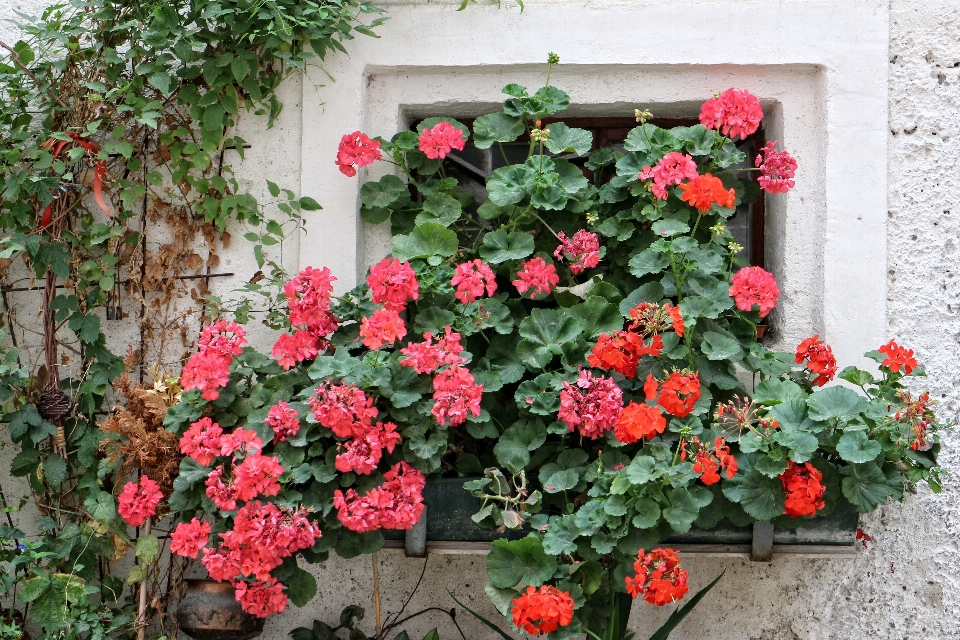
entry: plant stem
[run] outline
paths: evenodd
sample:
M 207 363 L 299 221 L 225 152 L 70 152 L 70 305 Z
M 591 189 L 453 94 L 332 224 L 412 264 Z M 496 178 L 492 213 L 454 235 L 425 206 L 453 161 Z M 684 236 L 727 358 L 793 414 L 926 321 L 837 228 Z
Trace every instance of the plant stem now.
M 380 600 L 379 577 L 379 572 L 378 553 L 376 552 L 371 553 L 373 572 L 373 590 L 375 613 L 375 619 L 376 631 L 379 637 L 381 630 L 381 607 Z
M 148 579 L 146 564 L 144 562 L 144 576 L 141 582 L 140 587 L 137 620 L 137 640 L 145 640 L 146 634 L 146 614 Z M 152 518 L 147 518 L 144 527 L 144 537 L 149 536 L 151 532 L 152 522 Z

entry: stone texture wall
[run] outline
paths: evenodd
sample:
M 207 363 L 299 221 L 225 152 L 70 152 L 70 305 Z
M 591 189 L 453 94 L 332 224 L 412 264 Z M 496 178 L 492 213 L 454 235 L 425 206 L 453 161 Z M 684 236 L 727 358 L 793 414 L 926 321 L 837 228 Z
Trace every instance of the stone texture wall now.
M 925 488 L 901 504 L 891 503 L 862 520 L 862 527 L 875 541 L 853 559 L 776 558 L 770 563 L 754 563 L 736 558 L 689 556 L 685 560 L 695 590 L 725 569 L 727 575 L 673 636 L 733 640 L 960 639 L 960 479 L 960 435 L 946 435 L 942 463 L 956 475 L 945 478 L 943 494 L 935 495 Z M 941 402 L 940 416 L 954 418 L 960 408 L 960 268 L 957 264 L 960 224 L 960 175 L 957 168 L 960 157 L 960 4 L 955 0 L 890 0 L 888 251 L 888 333 L 916 350 L 930 377 L 925 383 Z M 354 602 L 368 608 L 364 627 L 372 630 L 371 558 L 333 559 L 318 570 L 320 593 L 306 609 L 293 608 L 269 621 L 264 640 L 285 640 L 290 629 L 317 617 L 333 623 L 343 605 Z M 471 606 L 493 615 L 484 593 L 483 556 L 431 556 L 422 587 L 407 607 L 412 612 L 428 606 L 451 607 L 447 587 Z M 396 611 L 417 580 L 425 561 L 405 558 L 400 552 L 386 551 L 379 553 L 383 611 Z M 643 640 L 670 612 L 639 603 L 630 622 Z M 407 625 L 414 639 L 438 625 L 444 640 L 460 637 L 447 617 L 430 613 Z M 0 3 L 0 20 L 12 15 L 12 10 L 37 11 L 43 0 L 6 0 Z M 495 638 L 487 629 L 461 616 L 460 624 L 469 640 Z M 9 26 L 0 22 L 0 39 L 15 40 Z M 0 468 L 6 468 L 7 451 L 0 451 Z M 458 17 L 469 21 L 470 10 Z

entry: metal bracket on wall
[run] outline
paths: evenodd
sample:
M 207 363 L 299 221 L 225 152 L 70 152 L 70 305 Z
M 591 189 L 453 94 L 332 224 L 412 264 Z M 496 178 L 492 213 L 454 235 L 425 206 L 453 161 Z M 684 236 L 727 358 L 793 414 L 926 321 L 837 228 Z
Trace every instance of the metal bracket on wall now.
M 427 539 L 427 522 L 428 512 L 427 507 L 425 504 L 422 515 L 412 528 L 405 532 L 405 555 L 408 557 L 417 557 L 422 558 L 427 556 L 427 551 L 426 547 Z
M 772 560 L 773 552 L 774 526 L 768 521 L 758 521 L 753 524 L 751 551 L 750 557 L 752 561 L 765 562 Z

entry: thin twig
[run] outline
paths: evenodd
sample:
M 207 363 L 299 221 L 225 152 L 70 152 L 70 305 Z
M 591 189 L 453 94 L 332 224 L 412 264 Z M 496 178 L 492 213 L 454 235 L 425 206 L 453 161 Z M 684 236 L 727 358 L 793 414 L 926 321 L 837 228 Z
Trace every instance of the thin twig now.
M 18 67 L 26 73 L 34 82 L 38 88 L 42 88 L 43 85 L 40 81 L 29 69 L 22 61 L 17 52 L 11 47 L 2 41 L 0 41 L 0 47 L 10 52 L 12 58 Z M 71 108 L 66 104 L 58 96 L 48 89 L 47 92 L 59 105 L 66 109 Z

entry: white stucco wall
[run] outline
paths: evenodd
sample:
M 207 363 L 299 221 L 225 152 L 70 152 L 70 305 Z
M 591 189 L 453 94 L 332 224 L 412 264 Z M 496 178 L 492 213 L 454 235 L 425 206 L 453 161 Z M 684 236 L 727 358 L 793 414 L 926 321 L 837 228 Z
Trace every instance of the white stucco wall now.
M 292 87 L 281 127 L 269 133 L 252 122 L 243 178 L 254 185 L 267 178 L 316 198 L 325 209 L 311 215 L 307 239 L 283 252 L 285 265 L 329 264 L 348 287 L 351 274 L 383 254 L 384 238 L 356 221 L 356 182 L 339 175 L 332 161 L 339 136 L 359 128 L 387 136 L 403 123 L 405 112 L 465 97 L 475 106 L 496 101 L 498 87 L 520 76 L 533 85 L 547 51 L 557 51 L 563 59 L 557 84 L 571 90 L 575 102 L 595 102 L 603 109 L 645 101 L 680 109 L 704 92 L 742 85 L 761 95 L 774 111 L 776 136 L 802 160 L 797 190 L 780 203 L 782 234 L 767 241 L 793 319 L 784 329 L 785 346 L 815 329 L 835 344 L 842 363 L 894 336 L 917 351 L 944 418 L 960 410 L 960 283 L 956 282 L 960 224 L 958 160 L 960 156 L 960 3 L 956 0 L 720 0 L 698 3 L 664 0 L 582 2 L 527 0 L 526 12 L 475 4 L 460 14 L 450 2 L 387 3 L 392 18 L 380 31 L 381 39 L 353 41 L 350 55 L 324 66 L 337 80 Z M 875 540 L 852 559 L 779 557 L 760 565 L 740 558 L 689 556 L 685 560 L 694 590 L 725 569 L 727 575 L 673 637 L 733 640 L 960 639 L 960 481 L 949 476 L 939 497 L 926 490 L 864 518 L 862 526 Z M 268 621 L 265 640 L 286 640 L 288 631 L 317 617 L 333 623 L 342 607 L 355 602 L 367 608 L 366 629 L 372 630 L 371 558 L 333 560 L 318 569 L 320 594 L 307 608 L 290 610 Z M 482 556 L 430 556 L 424 585 L 407 610 L 452 606 L 445 588 L 487 613 Z M 379 554 L 384 612 L 395 610 L 418 578 L 423 562 L 386 550 Z M 670 612 L 639 603 L 631 622 L 643 640 Z M 437 624 L 444 640 L 460 637 L 445 616 L 427 615 L 407 627 L 415 639 Z M 236 233 L 228 264 L 242 282 L 255 271 Z M 960 469 L 960 437 L 948 435 L 941 460 L 955 475 Z M 463 614 L 459 620 L 469 640 L 496 637 Z M 41 0 L 0 1 L 0 20 L 16 9 L 36 10 Z M 0 39 L 11 40 L 13 32 L 0 22 Z M 709 64 L 709 69 L 649 66 Z M 620 65 L 621 78 L 610 78 L 612 64 Z M 411 86 L 426 98 L 411 99 Z M 464 92 L 444 95 L 450 85 Z

